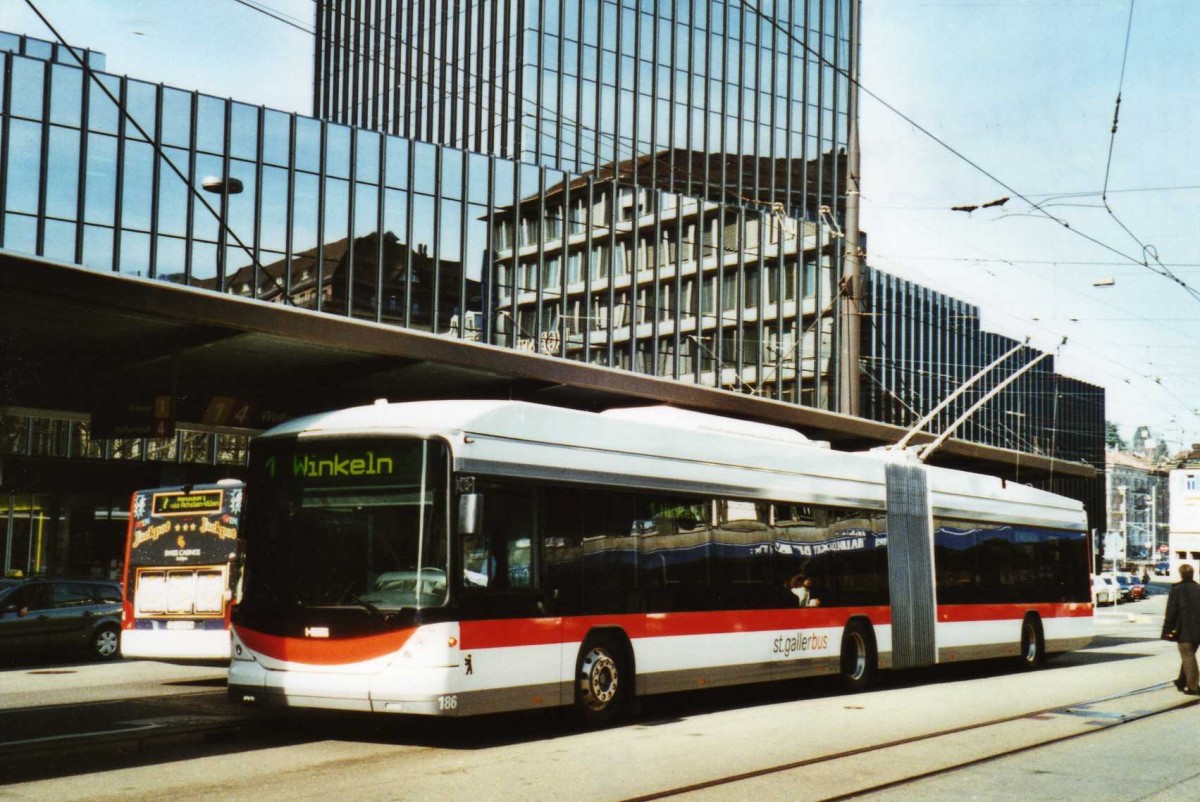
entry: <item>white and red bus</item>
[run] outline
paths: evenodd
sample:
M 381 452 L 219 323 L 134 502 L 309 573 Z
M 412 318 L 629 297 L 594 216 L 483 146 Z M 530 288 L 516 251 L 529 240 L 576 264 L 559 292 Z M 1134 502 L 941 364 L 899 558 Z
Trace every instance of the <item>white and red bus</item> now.
M 836 452 L 789 429 L 660 407 L 589 413 L 516 402 L 443 401 L 372 405 L 298 419 L 265 433 L 252 444 L 242 598 L 234 613 L 230 695 L 248 703 L 452 716 L 571 704 L 596 724 L 618 717 L 636 695 L 837 673 L 851 690 L 868 686 L 879 670 L 1010 655 L 1033 667 L 1048 654 L 1086 646 L 1093 633 L 1088 541 L 1081 503 L 997 478 L 922 465 L 902 454 Z
M 218 483 L 140 490 L 133 493 L 126 546 L 124 580 L 125 596 L 120 647 L 123 657 L 206 662 L 227 662 L 230 657 L 230 615 L 239 567 L 239 536 L 243 491 L 243 483 L 229 478 Z

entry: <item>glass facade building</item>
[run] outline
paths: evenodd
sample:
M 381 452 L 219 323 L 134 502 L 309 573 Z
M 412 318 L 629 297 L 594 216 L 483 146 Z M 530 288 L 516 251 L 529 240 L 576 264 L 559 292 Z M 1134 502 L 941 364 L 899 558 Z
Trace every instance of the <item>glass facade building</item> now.
M 551 0 L 462 3 L 328 0 L 317 5 L 315 118 L 102 72 L 103 55 L 85 51 L 90 76 L 65 48 L 23 37 L 0 36 L 0 247 L 105 272 L 144 277 L 249 298 L 826 409 L 835 396 L 846 196 L 850 61 L 856 0 L 807 0 L 749 5 L 718 0 L 680 4 Z M 174 441 L 87 441 L 85 420 L 56 424 L 54 414 L 2 407 L 5 455 L 75 460 L 224 464 L 240 443 L 192 442 L 184 422 Z M 935 336 L 933 311 L 914 317 L 930 326 L 872 346 L 864 328 L 864 371 L 887 388 L 863 407 L 865 416 L 899 424 L 915 373 L 874 369 L 879 359 L 934 360 L 917 340 Z M 58 425 L 78 447 L 58 455 L 35 454 L 31 433 Z M 33 508 L 34 490 L 6 495 L 15 475 L 9 468 L 0 487 L 0 511 Z M 29 544 L 8 568 L 46 569 Z M 118 509 L 124 499 L 81 503 L 79 509 Z M 873 283 L 884 316 L 900 307 Z M 983 425 L 962 435 L 1000 445 Z
M 318 3 L 314 117 L 579 174 L 616 167 L 621 180 L 674 193 L 734 204 L 779 203 L 789 214 L 814 217 L 822 204 L 835 209 L 844 194 L 844 154 L 849 138 L 856 0 L 768 0 L 751 4 L 735 0 L 458 0 L 449 3 L 420 0 L 322 0 Z
M 580 174 L 348 126 L 102 73 L 92 82 L 79 67 L 6 53 L 0 178 L 0 240 L 4 248 L 82 265 L 86 268 L 147 277 L 302 307 L 818 406 L 829 403 L 839 242 L 831 225 L 772 206 L 701 199 L 629 181 L 619 164 Z M 200 192 L 215 185 L 241 191 Z
M 864 272 L 864 314 L 862 318 L 862 416 L 907 428 L 915 424 L 939 403 L 989 365 L 1020 344 L 1016 340 L 981 329 L 979 310 L 976 306 L 878 270 L 869 269 Z M 1105 388 L 1055 373 L 1053 356 L 1048 356 L 997 394 L 964 422 L 954 435 L 967 441 L 1089 465 L 1104 471 Z M 1042 352 L 1023 347 L 955 399 L 926 428 L 940 433 L 991 391 Z M 1104 478 L 1082 480 L 1059 477 L 1039 483 L 1046 488 L 1086 502 L 1092 522 L 1104 520 Z M 1022 481 L 1018 463 L 1016 479 Z

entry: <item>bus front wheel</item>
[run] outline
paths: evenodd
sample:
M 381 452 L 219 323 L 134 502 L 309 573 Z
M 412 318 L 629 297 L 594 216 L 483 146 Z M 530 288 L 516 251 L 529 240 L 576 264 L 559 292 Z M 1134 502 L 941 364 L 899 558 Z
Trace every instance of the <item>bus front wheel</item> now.
M 613 637 L 595 636 L 584 642 L 578 662 L 575 704 L 580 718 L 586 726 L 595 727 L 607 726 L 617 721 L 630 706 L 634 690 L 634 676 L 626 655 Z
M 877 658 L 874 637 L 870 626 L 862 621 L 851 621 L 846 627 L 842 637 L 841 660 L 841 677 L 842 687 L 848 692 L 859 692 L 871 686 L 875 680 L 877 671 Z

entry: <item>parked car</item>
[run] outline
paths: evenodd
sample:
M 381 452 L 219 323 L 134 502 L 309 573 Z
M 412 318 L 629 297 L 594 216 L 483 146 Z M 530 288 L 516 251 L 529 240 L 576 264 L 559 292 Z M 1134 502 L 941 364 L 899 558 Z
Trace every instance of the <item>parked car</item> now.
M 118 583 L 99 580 L 31 579 L 0 587 L 0 655 L 21 656 L 36 654 L 77 652 L 102 661 L 118 656 L 122 596 Z
M 1110 577 L 1116 584 L 1119 591 L 1118 604 L 1132 600 L 1132 585 L 1127 575 L 1119 574 L 1114 574 Z
M 1139 578 L 1134 573 L 1123 573 L 1119 575 L 1127 581 L 1130 591 L 1130 596 L 1131 600 L 1140 600 L 1145 598 L 1146 592 Z
M 1098 606 L 1111 605 L 1115 604 L 1118 596 L 1118 592 L 1115 583 L 1111 578 L 1098 575 L 1092 576 L 1092 591 L 1093 603 Z

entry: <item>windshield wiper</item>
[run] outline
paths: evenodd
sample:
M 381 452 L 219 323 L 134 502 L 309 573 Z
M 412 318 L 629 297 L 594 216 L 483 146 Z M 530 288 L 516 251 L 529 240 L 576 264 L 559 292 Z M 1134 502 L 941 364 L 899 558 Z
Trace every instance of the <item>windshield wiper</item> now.
M 393 617 L 392 613 L 385 612 L 374 604 L 363 599 L 347 589 L 338 598 L 335 604 L 340 604 L 344 600 L 348 599 L 358 606 L 365 610 L 378 620 L 386 624 L 390 624 Z

